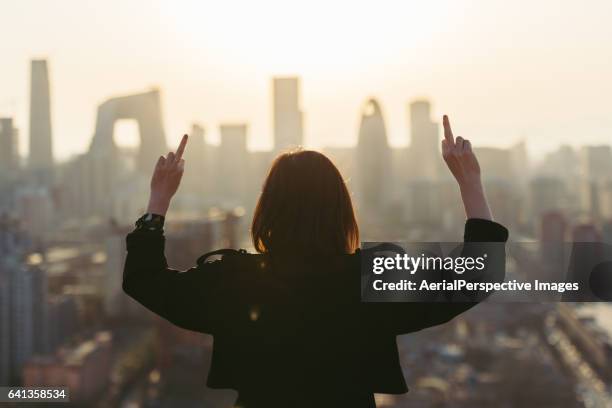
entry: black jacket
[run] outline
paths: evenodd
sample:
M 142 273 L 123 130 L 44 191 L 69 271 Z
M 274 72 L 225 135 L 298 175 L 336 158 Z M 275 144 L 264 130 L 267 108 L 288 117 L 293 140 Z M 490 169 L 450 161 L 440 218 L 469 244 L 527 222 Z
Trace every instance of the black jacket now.
M 230 251 L 220 260 L 208 262 L 202 257 L 196 266 L 182 273 L 168 267 L 164 253 L 164 232 L 136 229 L 127 236 L 127 256 L 125 264 L 123 290 L 147 308 L 180 327 L 214 335 L 214 346 L 207 386 L 214 388 L 233 388 L 250 400 L 271 401 L 272 396 L 309 395 L 346 397 L 357 394 L 370 397 L 374 393 L 404 393 L 408 391 L 400 365 L 395 336 L 445 323 L 477 303 L 362 303 L 360 297 L 360 265 L 362 252 L 329 258 L 311 257 L 284 259 L 267 255 Z M 506 228 L 494 222 L 470 218 L 465 225 L 464 241 L 469 242 L 506 242 L 508 235 Z M 496 254 L 496 280 L 504 280 L 504 253 Z M 272 401 L 261 405 L 273 406 Z

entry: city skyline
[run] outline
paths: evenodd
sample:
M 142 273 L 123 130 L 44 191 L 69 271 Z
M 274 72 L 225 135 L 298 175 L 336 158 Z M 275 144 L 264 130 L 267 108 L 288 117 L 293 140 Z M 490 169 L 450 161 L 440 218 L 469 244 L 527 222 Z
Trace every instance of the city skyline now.
M 4 9 L 0 26 L 13 40 L 3 54 L 6 60 L 0 80 L 0 115 L 13 117 L 19 132 L 21 154 L 27 151 L 28 122 L 27 65 L 32 58 L 47 57 L 50 74 L 54 151 L 60 160 L 85 151 L 93 135 L 96 107 L 109 97 L 160 87 L 166 135 L 170 146 L 196 122 L 204 126 L 211 141 L 218 142 L 219 123 L 240 122 L 249 123 L 249 148 L 269 149 L 272 145 L 271 77 L 297 75 L 302 80 L 301 110 L 304 114 L 304 137 L 306 146 L 353 146 L 357 140 L 360 106 L 371 96 L 378 100 L 385 115 L 390 144 L 395 148 L 409 144 L 408 103 L 424 97 L 432 101 L 433 118 L 447 112 L 477 145 L 508 147 L 523 137 L 536 155 L 562 144 L 596 144 L 608 141 L 612 120 L 606 98 L 612 89 L 611 71 L 612 49 L 607 40 L 612 33 L 605 21 L 611 6 L 604 2 L 590 1 L 588 7 L 566 4 L 552 8 L 552 3 L 505 5 L 476 2 L 436 2 L 430 5 L 400 5 L 384 2 L 376 7 L 314 4 L 300 8 L 302 18 L 296 19 L 290 7 L 268 2 L 257 7 L 242 3 L 212 8 L 188 1 L 174 7 L 165 2 L 133 3 L 117 12 L 114 4 L 89 8 L 76 3 L 60 10 L 46 4 L 37 5 L 39 16 L 31 16 L 32 4 L 27 1 Z M 119 122 L 120 134 L 133 139 L 135 124 Z M 104 27 L 112 20 L 112 34 Z M 73 12 L 80 16 L 77 22 L 70 18 Z
M 26 0 L 2 5 L 0 33 L 4 40 L 0 80 L 0 386 L 68 386 L 71 401 L 84 406 L 226 407 L 234 404 L 236 391 L 204 387 L 218 342 L 210 335 L 194 332 L 168 314 L 152 315 L 132 289 L 131 254 L 140 245 L 129 234 L 145 212 L 163 213 L 163 264 L 139 270 L 155 278 L 165 266 L 177 271 L 209 266 L 215 294 L 228 290 L 229 302 L 212 300 L 213 308 L 250 321 L 254 342 L 235 356 L 270 366 L 310 371 L 310 362 L 288 356 L 281 367 L 267 361 L 266 352 L 308 339 L 308 350 L 324 345 L 301 327 L 351 303 L 317 272 L 307 287 L 324 282 L 316 300 L 335 299 L 324 310 L 312 309 L 308 291 L 289 285 L 323 258 L 309 248 L 308 262 L 277 268 L 278 262 L 257 262 L 257 284 L 223 280 L 208 263 L 231 248 L 255 254 L 252 222 L 265 181 L 277 154 L 298 145 L 319 150 L 338 168 L 345 185 L 330 190 L 312 165 L 303 170 L 324 195 L 290 189 L 283 201 L 298 200 L 322 219 L 328 209 L 340 217 L 354 214 L 359 230 L 358 252 L 376 242 L 403 243 L 420 251 L 427 242 L 454 258 L 449 244 L 482 237 L 469 231 L 494 225 L 477 217 L 494 220 L 507 229 L 505 283 L 573 281 L 593 293 L 541 292 L 543 302 L 527 302 L 531 296 L 505 296 L 502 290 L 485 303 L 440 326 L 397 338 L 396 371 L 404 372 L 408 395 L 376 394 L 377 407 L 431 406 L 451 408 L 506 406 L 605 407 L 612 405 L 612 307 L 600 279 L 612 264 L 612 110 L 608 97 L 612 92 L 612 2 L 589 0 L 582 2 L 480 0 L 287 2 L 278 0 L 209 2 L 156 0 L 38 2 Z M 167 212 L 154 204 L 161 195 L 150 177 L 159 156 L 176 149 L 181 135 L 190 135 L 176 154 L 184 158 L 184 173 Z M 458 146 L 459 136 L 470 139 L 480 168 L 466 181 L 440 152 L 441 131 L 451 132 L 442 114 L 450 115 Z M 353 326 L 351 318 L 330 329 L 337 353 L 356 361 L 365 343 L 343 348 L 335 335 Z M 258 338 L 255 323 L 283 322 L 285 335 Z M 288 211 L 319 240 L 324 228 L 306 221 L 303 211 Z M 252 391 L 283 391 L 284 383 L 265 382 Z M 171 281 L 152 279 L 169 294 L 177 287 Z M 354 363 L 343 357 L 356 382 L 362 384 Z M 370 329 L 387 329 L 383 315 Z M 469 195 L 486 207 L 475 213 Z M 329 196 L 343 194 L 343 210 Z M 280 307 L 287 318 L 276 319 L 274 308 Z M 154 304 L 170 304 L 159 293 Z M 214 334 L 230 333 L 215 323 Z M 265 190 L 277 195 L 273 180 Z M 303 299 L 296 308 L 287 299 Z M 419 306 L 418 314 L 435 316 Z M 352 287 L 350 280 L 336 287 Z

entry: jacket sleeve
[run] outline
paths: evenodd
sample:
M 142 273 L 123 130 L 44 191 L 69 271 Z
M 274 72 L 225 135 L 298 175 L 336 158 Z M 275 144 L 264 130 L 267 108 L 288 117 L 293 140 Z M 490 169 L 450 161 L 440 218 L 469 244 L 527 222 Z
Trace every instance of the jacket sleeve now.
M 486 268 L 482 271 L 465 277 L 466 281 L 489 282 L 502 282 L 505 278 L 505 243 L 508 238 L 508 230 L 497 222 L 481 219 L 467 219 L 465 226 L 463 247 L 459 256 L 481 256 L 484 250 L 487 254 Z M 399 317 L 396 310 L 391 330 L 398 334 L 409 333 L 448 322 L 458 315 L 470 309 L 489 295 L 482 292 L 465 292 L 461 293 L 447 292 L 442 292 L 440 296 L 446 296 L 445 300 L 437 300 L 429 302 L 396 304 L 401 306 L 403 317 Z M 441 275 L 440 279 L 452 280 L 455 276 Z M 454 274 L 453 270 L 443 273 Z
M 211 298 L 215 292 L 214 288 L 220 275 L 219 261 L 208 263 L 191 268 L 185 271 L 180 271 L 169 268 L 164 254 L 165 238 L 162 230 L 152 231 L 141 229 L 136 229 L 127 235 L 126 242 L 127 252 L 123 275 L 123 291 L 148 309 L 172 323 L 184 329 L 208 333 L 213 332 L 214 311 L 207 307 L 211 302 Z

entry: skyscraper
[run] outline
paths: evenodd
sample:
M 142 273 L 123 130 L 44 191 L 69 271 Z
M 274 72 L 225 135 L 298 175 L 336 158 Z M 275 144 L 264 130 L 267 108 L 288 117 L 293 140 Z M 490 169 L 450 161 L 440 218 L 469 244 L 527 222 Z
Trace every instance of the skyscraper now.
M 112 159 L 117 153 L 117 148 L 114 137 L 115 122 L 120 119 L 132 119 L 138 122 L 140 144 L 136 166 L 138 171 L 148 175 L 160 155 L 167 152 L 167 147 L 162 118 L 160 92 L 155 88 L 147 92 L 110 98 L 98 107 L 95 133 L 90 146 L 90 153 L 102 157 L 106 156 L 105 160 Z
M 530 181 L 529 199 L 530 199 L 531 214 L 535 222 L 545 213 L 551 211 L 561 211 L 565 209 L 567 193 L 565 185 L 561 179 L 554 177 L 537 177 Z
M 8 275 L 9 289 L 9 322 L 10 328 L 9 347 L 10 373 L 12 379 L 19 378 L 23 365 L 32 354 L 34 350 L 33 297 L 32 282 L 32 275 L 28 269 L 22 265 L 17 256 L 10 256 L 3 260 L 1 266 Z
M 19 160 L 17 148 L 17 129 L 14 127 L 12 118 L 0 118 L 0 186 L 3 180 L 10 179 L 17 172 L 19 164 Z
M 248 173 L 247 130 L 247 124 L 227 124 L 220 126 L 221 140 L 218 153 L 218 174 L 217 179 L 218 193 L 224 205 L 231 206 L 239 205 L 243 207 L 246 196 L 246 190 Z
M 598 145 L 594 146 L 584 146 L 581 151 L 582 155 L 581 159 L 583 177 L 591 181 L 598 181 L 610 179 L 612 172 L 612 148 L 607 145 Z
M 179 196 L 191 197 L 190 201 L 199 205 L 200 201 L 204 198 L 205 192 L 210 191 L 210 181 L 214 175 L 206 171 L 210 157 L 207 157 L 207 148 L 204 128 L 197 124 L 193 124 L 189 137 L 189 148 L 184 152 L 185 165 L 185 169 L 182 181 L 183 187 L 179 192 Z
M 274 132 L 274 148 L 278 152 L 294 148 L 303 144 L 303 115 L 299 107 L 299 78 L 295 77 L 286 77 L 282 78 L 273 78 L 273 110 Z
M 431 110 L 429 101 L 425 100 L 416 100 L 410 104 L 409 110 L 410 118 L 411 141 L 410 148 L 411 160 L 410 176 L 414 178 L 431 180 L 437 178 L 442 162 L 439 156 L 439 124 L 431 120 Z
M 366 212 L 370 212 L 380 210 L 392 185 L 390 160 L 391 154 L 387 139 L 386 129 L 380 106 L 375 99 L 369 99 L 362 108 L 358 139 L 357 156 L 358 195 L 361 208 Z
M 553 281 L 565 277 L 561 274 L 567 269 L 565 264 L 568 251 L 568 247 L 564 244 L 567 234 L 568 224 L 566 219 L 562 212 L 553 210 L 542 214 L 540 220 L 540 247 L 541 267 L 527 269 L 526 271 L 533 275 L 540 271 L 536 276 L 530 276 L 541 280 Z
M 3 356 L 0 359 L 0 384 L 9 384 L 11 367 L 9 355 L 10 351 L 10 313 L 9 306 L 10 306 L 8 274 L 0 268 L 0 356 Z
M 52 129 L 50 109 L 50 92 L 47 62 L 46 60 L 31 60 L 30 114 L 29 135 L 29 167 L 45 181 L 50 181 L 50 172 L 53 167 L 52 134 Z
M 49 331 L 48 336 L 51 349 L 54 350 L 72 336 L 76 332 L 78 323 L 78 310 L 77 303 L 75 296 L 67 294 L 50 296 L 48 300 Z
M 147 92 L 110 98 L 98 106 L 95 131 L 89 150 L 79 167 L 76 184 L 81 185 L 83 190 L 79 194 L 79 200 L 84 203 L 84 213 L 110 216 L 118 214 L 114 211 L 123 206 L 130 206 L 139 198 L 130 192 L 137 190 L 134 186 L 125 188 L 126 194 L 117 194 L 122 181 L 126 181 L 124 175 L 130 171 L 121 158 L 120 150 L 114 140 L 115 121 L 122 119 L 132 119 L 138 123 L 140 144 L 136 158 L 136 170 L 138 174 L 148 177 L 159 156 L 168 151 L 162 120 L 160 94 L 156 88 Z M 128 214 L 130 209 L 120 210 L 124 214 Z
M 599 145 L 597 146 L 584 146 L 581 153 L 582 181 L 582 187 L 581 202 L 583 210 L 586 210 L 594 220 L 601 220 L 608 211 L 608 209 L 600 205 L 606 205 L 606 196 L 607 185 L 612 179 L 612 150 L 610 146 L 606 145 Z

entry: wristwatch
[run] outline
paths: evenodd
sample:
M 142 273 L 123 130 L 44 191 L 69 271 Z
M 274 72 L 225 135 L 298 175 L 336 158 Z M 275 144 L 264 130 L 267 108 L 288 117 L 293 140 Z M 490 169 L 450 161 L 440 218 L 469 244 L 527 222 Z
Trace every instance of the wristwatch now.
M 147 213 L 142 216 L 136 221 L 135 225 L 137 229 L 141 229 L 153 231 L 162 231 L 163 229 L 165 217 L 161 215 L 151 213 Z

